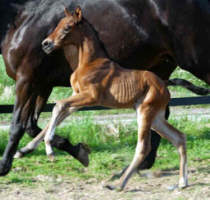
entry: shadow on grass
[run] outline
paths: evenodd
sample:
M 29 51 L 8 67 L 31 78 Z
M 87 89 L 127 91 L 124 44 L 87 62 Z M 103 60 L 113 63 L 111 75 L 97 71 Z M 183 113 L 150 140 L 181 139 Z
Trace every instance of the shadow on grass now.
M 26 184 L 26 183 L 30 185 L 31 184 L 35 182 L 35 180 L 28 178 L 24 178 L 20 177 L 22 178 L 18 177 L 9 177 L 7 181 L 6 182 L 7 185 L 12 184 Z

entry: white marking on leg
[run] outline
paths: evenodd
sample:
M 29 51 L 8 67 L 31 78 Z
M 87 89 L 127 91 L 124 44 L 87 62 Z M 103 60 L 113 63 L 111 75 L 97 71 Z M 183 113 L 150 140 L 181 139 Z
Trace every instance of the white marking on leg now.
M 179 187 L 182 188 L 187 186 L 188 185 L 187 174 L 187 159 L 185 142 L 185 138 L 184 134 L 179 131 L 169 124 L 168 123 L 164 118 L 164 114 L 165 113 L 161 112 L 155 117 L 155 119 L 152 124 L 152 128 L 156 131 L 163 137 L 164 137 L 171 142 L 174 146 L 178 148 L 178 150 L 180 158 L 180 167 Z
M 46 154 L 48 155 L 52 155 L 53 154 L 53 150 L 51 145 L 50 143 L 53 138 L 55 129 L 56 127 L 56 123 L 58 119 L 59 115 L 62 111 L 62 105 L 58 104 L 57 103 L 53 109 L 52 116 L 52 117 L 50 121 L 49 126 L 46 133 L 44 138 L 46 150 Z
M 46 154 L 48 155 L 52 155 L 53 153 L 53 149 L 51 143 L 51 142 L 53 139 L 56 127 L 57 126 L 68 116 L 79 109 L 81 107 L 71 107 L 63 109 L 62 106 L 62 104 L 57 104 L 53 111 L 52 117 L 49 124 L 49 128 L 47 130 L 44 140 L 45 140 L 46 150 Z

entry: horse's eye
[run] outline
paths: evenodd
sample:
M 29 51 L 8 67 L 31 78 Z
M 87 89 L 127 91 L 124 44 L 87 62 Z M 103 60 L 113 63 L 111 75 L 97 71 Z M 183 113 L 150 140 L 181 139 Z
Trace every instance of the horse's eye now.
M 70 31 L 71 27 L 72 26 L 67 25 L 69 26 L 67 26 L 64 28 L 64 32 L 67 33 Z

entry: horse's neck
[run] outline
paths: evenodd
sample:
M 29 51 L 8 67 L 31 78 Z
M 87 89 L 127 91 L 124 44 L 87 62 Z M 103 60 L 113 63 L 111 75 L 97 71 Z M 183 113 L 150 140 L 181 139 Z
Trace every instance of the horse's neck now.
M 82 31 L 79 44 L 78 46 L 79 54 L 79 58 L 78 67 L 84 67 L 90 63 L 91 63 L 100 58 L 107 58 L 106 54 L 102 47 L 101 46 L 99 41 L 95 33 L 92 29 L 89 24 L 84 23 L 83 28 L 82 26 Z

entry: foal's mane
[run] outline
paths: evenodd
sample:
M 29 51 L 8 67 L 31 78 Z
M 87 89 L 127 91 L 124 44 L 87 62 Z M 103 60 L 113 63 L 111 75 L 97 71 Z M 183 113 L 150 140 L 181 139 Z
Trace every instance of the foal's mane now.
M 79 26 L 83 26 L 83 23 L 88 25 L 91 30 L 94 34 L 94 36 L 98 42 L 100 46 L 103 50 L 106 56 L 109 57 L 106 49 L 105 46 L 101 40 L 98 33 L 92 25 L 83 17 L 81 23 L 80 21 Z

